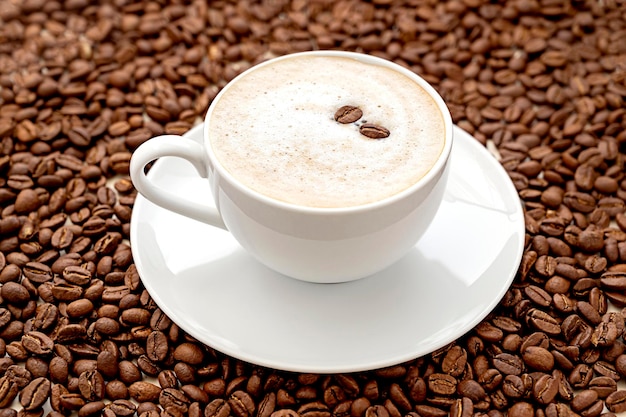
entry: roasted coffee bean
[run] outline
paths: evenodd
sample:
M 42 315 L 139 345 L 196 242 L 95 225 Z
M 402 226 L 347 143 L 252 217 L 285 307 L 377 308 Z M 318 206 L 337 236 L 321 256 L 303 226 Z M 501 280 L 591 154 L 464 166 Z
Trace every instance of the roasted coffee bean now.
M 626 390 L 617 390 L 609 395 L 605 400 L 605 404 L 609 411 L 616 413 L 621 413 L 626 411 Z
M 500 353 L 493 358 L 493 363 L 495 368 L 501 372 L 506 375 L 520 375 L 525 369 L 523 361 L 519 356 L 507 353 Z
M 217 398 L 213 400 L 206 406 L 204 414 L 205 417 L 228 417 L 231 411 L 230 406 L 223 398 Z M 275 412 L 270 415 L 275 415 Z
M 128 399 L 130 396 L 128 387 L 120 380 L 110 380 L 105 386 L 105 393 L 108 399 L 114 401 L 120 399 Z
M 568 380 L 573 388 L 586 388 L 592 379 L 593 377 L 593 369 L 585 364 L 578 364 L 574 368 L 569 375 Z
M 128 388 L 130 396 L 135 400 L 139 402 L 153 402 L 158 401 L 161 392 L 161 388 L 149 382 L 141 381 L 137 381 L 132 384 Z
M 24 409 L 28 411 L 35 410 L 43 406 L 43 404 L 47 401 L 51 391 L 51 384 L 49 380 L 43 377 L 39 377 L 31 381 L 20 393 L 19 400 Z
M 40 284 L 44 282 L 52 281 L 53 275 L 51 269 L 48 265 L 38 262 L 29 262 L 24 266 L 23 271 L 24 275 L 30 280 L 35 283 Z
M 353 123 L 360 119 L 364 115 L 361 109 L 357 107 L 353 106 L 346 105 L 341 107 L 336 111 L 334 115 L 334 119 L 340 123 L 345 124 Z
M 424 404 L 424 405 L 420 404 L 415 407 L 417 414 L 426 417 L 445 417 L 448 413 L 440 408 Z M 388 417 L 383 414 L 376 414 L 384 417 Z M 369 417 L 367 413 L 366 411 L 366 416 Z M 372 406 L 371 408 L 377 406 Z M 370 416 L 373 417 L 375 416 Z
M 588 385 L 588 388 L 597 392 L 599 398 L 606 398 L 608 395 L 617 390 L 617 382 L 613 378 L 602 376 L 596 377 L 591 380 Z
M 438 395 L 451 395 L 456 392 L 457 386 L 457 380 L 452 376 L 447 374 L 439 373 L 432 373 L 428 378 L 428 386 L 431 391 Z
M 552 370 L 554 366 L 554 358 L 552 354 L 546 349 L 542 347 L 538 346 L 528 346 L 522 353 L 522 357 L 526 366 L 535 370 L 543 372 L 548 372 Z
M 484 340 L 492 342 L 496 342 L 501 340 L 504 335 L 504 332 L 489 322 L 484 321 L 476 326 L 475 330 L 480 337 Z
M 22 285 L 18 283 L 10 281 L 3 284 L 0 288 L 0 295 L 5 302 L 11 303 L 17 305 L 23 305 L 30 300 L 30 295 L 27 289 Z
M 559 391 L 559 382 L 556 378 L 549 374 L 545 374 L 537 379 L 533 386 L 533 398 L 537 401 L 542 404 L 548 404 L 554 400 Z
M 5 375 L 0 378 L 0 408 L 5 408 L 9 407 L 17 396 L 19 392 L 20 388 L 17 382 L 13 381 L 9 376 Z
M 112 402 L 105 407 L 110 410 L 117 416 L 125 417 L 135 415 L 136 408 L 135 404 L 128 400 L 124 399 L 117 399 Z
M 240 390 L 234 392 L 229 396 L 228 401 L 229 406 L 230 404 L 231 411 L 235 416 L 240 417 L 245 417 L 252 416 L 256 410 L 256 406 L 254 401 L 247 392 Z
M 588 389 L 580 392 L 575 396 L 571 403 L 571 407 L 574 412 L 580 412 L 592 406 L 598 399 L 598 392 Z
M 372 139 L 381 139 L 386 138 L 390 135 L 390 131 L 385 127 L 370 123 L 363 123 L 359 128 L 360 133 L 365 136 Z
M 160 392 L 159 399 L 159 403 L 165 410 L 170 409 L 176 412 L 186 413 L 188 409 L 190 402 L 184 393 L 177 389 L 171 388 L 165 388 Z
M 69 365 L 66 360 L 59 356 L 56 356 L 51 359 L 49 366 L 49 371 L 51 382 L 55 383 L 59 383 L 63 384 L 67 382 L 69 375 Z
M 45 334 L 38 331 L 30 331 L 22 336 L 21 342 L 25 350 L 33 354 L 38 355 L 47 355 L 51 354 L 53 350 L 54 344 L 53 340 Z
M 191 365 L 196 365 L 201 363 L 204 357 L 204 354 L 202 350 L 197 344 L 191 343 L 182 343 L 176 347 L 173 354 L 175 359 L 187 363 Z
M 89 270 L 83 267 L 71 265 L 63 269 L 62 275 L 65 280 L 70 283 L 76 285 L 85 286 L 90 283 L 92 274 Z
M 470 399 L 473 403 L 477 403 L 485 399 L 487 394 L 482 385 L 476 381 L 472 379 L 467 379 L 459 382 L 457 386 L 457 393 L 463 397 Z
M 87 416 L 96 415 L 102 411 L 106 406 L 103 401 L 93 401 L 86 404 L 78 410 L 78 416 L 82 417 Z
M 78 388 L 82 396 L 89 401 L 95 401 L 104 398 L 104 392 L 105 384 L 104 379 L 100 373 L 96 370 L 91 371 L 87 371 L 83 372 L 79 375 L 78 382 Z
M 528 312 L 526 316 L 528 323 L 537 329 L 550 335 L 557 335 L 561 333 L 561 328 L 556 320 L 551 316 L 547 313 L 542 310 L 539 310 L 535 308 L 531 308 Z

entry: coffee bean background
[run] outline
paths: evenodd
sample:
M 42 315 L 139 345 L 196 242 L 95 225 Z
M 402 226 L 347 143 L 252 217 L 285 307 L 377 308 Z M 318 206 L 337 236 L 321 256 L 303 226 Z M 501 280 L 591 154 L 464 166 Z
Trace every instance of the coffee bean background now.
M 370 0 L 157 1 L 0 0 L 0 417 L 50 415 L 257 417 L 586 417 L 626 412 L 626 339 L 626 177 L 626 2 L 622 0 Z M 201 120 L 216 92 L 241 71 L 272 56 L 313 49 L 342 49 L 378 55 L 413 69 L 434 85 L 448 103 L 455 122 L 492 150 L 509 174 L 525 207 L 526 247 L 517 278 L 495 310 L 465 336 L 427 356 L 384 369 L 348 374 L 323 375 L 290 373 L 256 366 L 221 354 L 189 337 L 156 306 L 144 289 L 133 262 L 128 235 L 135 192 L 127 174 L 132 150 L 156 134 L 185 132 Z

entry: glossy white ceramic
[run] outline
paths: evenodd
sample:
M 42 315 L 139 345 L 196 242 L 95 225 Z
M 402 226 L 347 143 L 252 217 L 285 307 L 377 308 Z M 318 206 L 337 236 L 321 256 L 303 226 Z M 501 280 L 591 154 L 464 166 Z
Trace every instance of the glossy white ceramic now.
M 283 370 L 320 373 L 360 371 L 396 364 L 432 352 L 468 332 L 493 309 L 509 287 L 517 271 L 523 250 L 524 222 L 519 198 L 507 174 L 493 156 L 464 131 L 455 127 L 455 141 L 450 163 L 450 175 L 443 202 L 430 228 L 414 248 L 398 262 L 383 271 L 360 280 L 337 284 L 316 284 L 287 278 L 262 265 L 250 256 L 229 233 L 156 206 L 141 196 L 137 197 L 131 223 L 131 248 L 142 281 L 154 300 L 169 317 L 192 336 L 221 352 L 246 361 Z M 211 205 L 210 193 L 197 192 L 208 185 L 190 165 L 179 159 L 167 157 L 158 161 L 149 173 L 152 180 L 184 197 Z M 201 141 L 202 127 L 198 125 L 185 136 Z
M 247 74 L 267 65 L 301 55 L 325 56 L 354 59 L 372 66 L 388 68 L 407 77 L 431 95 L 443 118 L 444 130 L 441 153 L 427 173 L 411 186 L 387 198 L 363 205 L 335 208 L 316 208 L 291 204 L 268 197 L 244 185 L 221 165 L 211 146 L 207 125 L 201 142 L 188 141 L 183 138 L 169 135 L 154 138 L 142 144 L 132 155 L 130 172 L 133 182 L 140 193 L 158 205 L 218 227 L 225 227 L 251 255 L 274 270 L 298 279 L 318 283 L 335 283 L 360 279 L 384 269 L 405 255 L 422 236 L 437 212 L 446 186 L 447 165 L 453 141 L 452 120 L 446 104 L 433 87 L 423 79 L 404 67 L 370 55 L 340 51 L 311 51 L 279 57 L 253 67 L 230 82 L 214 100 L 205 119 L 217 123 L 211 116 L 214 106 L 228 89 Z M 197 188 L 193 194 L 212 194 L 215 205 L 202 204 L 172 192 L 178 184 L 170 187 L 163 183 L 157 186 L 144 174 L 144 167 L 155 159 L 166 156 L 174 156 L 185 159 L 192 164 L 200 175 L 208 178 L 207 184 L 195 183 Z

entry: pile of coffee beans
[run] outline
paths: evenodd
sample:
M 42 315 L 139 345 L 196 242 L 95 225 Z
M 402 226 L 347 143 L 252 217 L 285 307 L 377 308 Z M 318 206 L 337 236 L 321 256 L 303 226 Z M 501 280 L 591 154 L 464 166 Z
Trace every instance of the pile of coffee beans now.
M 586 417 L 609 416 L 626 411 L 626 339 L 626 177 L 626 2 L 622 0 L 262 0 L 258 1 L 0 0 L 0 416 L 76 416 L 337 417 Z M 311 49 L 337 49 L 363 52 L 393 60 L 424 76 L 445 97 L 456 123 L 493 151 L 512 178 L 526 211 L 526 247 L 517 278 L 493 313 L 463 337 L 429 355 L 388 368 L 349 374 L 318 375 L 283 372 L 243 362 L 206 347 L 186 334 L 161 311 L 143 288 L 132 258 L 128 236 L 135 191 L 128 177 L 129 158 L 138 145 L 158 133 L 183 133 L 200 121 L 218 90 L 245 68 L 274 56 Z

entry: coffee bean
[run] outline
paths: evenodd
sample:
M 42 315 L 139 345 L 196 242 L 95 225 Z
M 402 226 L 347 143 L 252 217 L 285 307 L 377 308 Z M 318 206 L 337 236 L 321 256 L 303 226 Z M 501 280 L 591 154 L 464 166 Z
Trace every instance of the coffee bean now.
M 626 391 L 622 390 L 617 390 L 609 395 L 605 400 L 605 404 L 609 411 L 616 413 L 620 413 L 626 411 Z
M 105 407 L 110 410 L 115 414 L 113 415 L 124 417 L 131 416 L 135 414 L 136 408 L 135 404 L 128 400 L 124 399 L 117 399 L 112 402 Z
M 16 382 L 6 375 L 0 377 L 0 407 L 5 408 L 9 407 L 17 396 L 19 392 L 20 388 Z
M 49 380 L 43 377 L 39 377 L 31 381 L 20 393 L 19 400 L 24 409 L 28 411 L 40 408 L 47 400 L 51 392 L 51 384 Z
M 381 126 L 375 124 L 369 123 L 363 123 L 359 128 L 360 133 L 365 136 L 369 138 L 376 139 L 382 139 L 387 137 L 391 134 L 389 130 Z
M 6 282 L 0 289 L 0 295 L 5 302 L 11 303 L 17 305 L 23 305 L 30 300 L 30 295 L 27 289 L 23 286 L 15 282 Z
M 229 396 L 228 401 L 229 406 L 230 404 L 231 411 L 235 416 L 240 417 L 247 417 L 253 415 L 256 409 L 254 401 L 247 392 L 239 390 L 234 392 Z M 303 413 L 299 412 L 301 415 Z
M 347 124 L 355 122 L 363 116 L 363 112 L 360 108 L 353 106 L 347 105 L 341 107 L 336 111 L 334 115 L 334 119 L 340 123 Z
M 451 395 L 456 392 L 457 386 L 457 380 L 452 376 L 447 374 L 439 373 L 432 373 L 428 378 L 428 386 L 430 390 L 436 394 L 441 395 Z
M 536 346 L 528 346 L 522 353 L 522 357 L 525 364 L 529 367 L 538 371 L 544 372 L 548 372 L 552 370 L 554 366 L 554 358 L 552 354 L 546 349 L 542 347 Z
M 551 375 L 547 374 L 540 376 L 533 386 L 533 396 L 535 400 L 542 404 L 547 404 L 553 401 L 558 393 L 559 389 L 559 385 L 558 380 Z
M 561 328 L 558 323 L 554 318 L 544 311 L 533 308 L 528 311 L 526 320 L 534 327 L 538 330 L 542 331 L 550 335 L 557 335 L 561 333 Z
M 29 352 L 36 355 L 47 355 L 53 352 L 54 343 L 53 340 L 45 334 L 37 331 L 30 331 L 22 336 L 21 342 L 25 349 Z
M 167 338 L 163 332 L 157 331 L 152 331 L 148 337 L 146 342 L 147 344 L 146 349 L 148 358 L 154 361 L 161 361 L 165 359 L 169 351 L 169 348 Z
M 477 403 L 485 399 L 487 395 L 482 385 L 476 381 L 472 379 L 465 379 L 467 380 L 460 381 L 457 386 L 457 393 L 463 397 L 470 399 L 473 403 Z
M 197 345 L 192 343 L 181 343 L 174 351 L 174 357 L 175 359 L 192 365 L 196 365 L 202 362 L 204 355 L 201 348 Z
M 94 401 L 102 399 L 104 396 L 104 390 L 105 384 L 104 379 L 100 373 L 96 370 L 82 372 L 79 376 L 78 381 L 78 388 L 82 396 L 89 401 Z
M 421 404 L 416 406 L 415 408 L 419 416 L 420 415 L 426 417 L 445 417 L 448 413 L 440 408 L 428 405 L 423 405 Z M 383 413 L 382 417 L 386 417 Z M 366 416 L 369 417 L 368 415 L 366 412 Z M 377 406 L 372 406 L 375 407 Z
M 225 400 L 220 398 L 217 398 L 213 400 L 206 406 L 204 414 L 205 417 L 226 417 L 230 414 L 231 410 L 230 405 Z M 274 411 L 271 415 L 276 417 Z M 288 411 L 290 411 L 295 414 L 292 409 Z
M 143 381 L 137 381 L 130 385 L 128 390 L 131 397 L 139 402 L 152 402 L 157 401 L 161 392 L 161 388 L 151 383 Z

